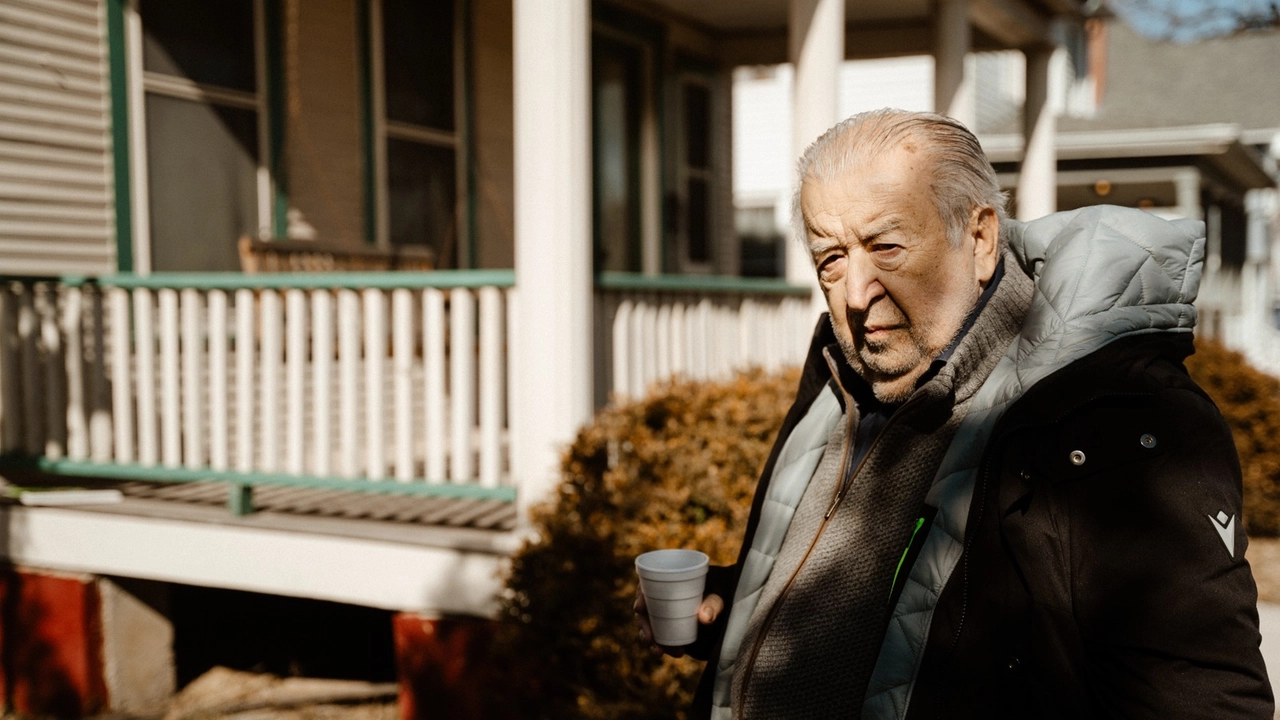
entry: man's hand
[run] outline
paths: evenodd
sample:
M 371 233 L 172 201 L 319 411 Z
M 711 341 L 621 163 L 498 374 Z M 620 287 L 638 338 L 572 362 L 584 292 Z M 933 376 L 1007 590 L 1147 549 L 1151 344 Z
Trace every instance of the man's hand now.
M 676 658 L 683 657 L 685 653 L 683 647 L 672 647 L 660 646 L 653 642 L 653 635 L 646 604 L 646 600 L 642 590 L 637 586 L 635 601 L 633 607 L 637 623 L 639 640 L 643 643 L 648 643 L 652 652 L 659 654 L 664 653 Z M 711 594 L 704 597 L 697 614 L 698 622 L 703 625 L 708 625 L 714 622 L 724 607 L 724 603 L 721 597 L 715 594 Z

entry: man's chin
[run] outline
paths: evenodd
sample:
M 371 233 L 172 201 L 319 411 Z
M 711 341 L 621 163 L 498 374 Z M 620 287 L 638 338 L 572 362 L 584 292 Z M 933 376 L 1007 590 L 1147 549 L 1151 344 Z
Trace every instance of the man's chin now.
M 854 357 L 846 356 L 855 372 L 869 384 L 873 393 L 879 401 L 889 404 L 896 404 L 904 400 L 914 391 L 916 382 L 928 364 L 904 361 L 896 363 L 886 362 L 887 358 L 879 357 L 865 351 L 857 353 Z
M 906 400 L 915 389 L 916 381 L 919 375 L 918 373 L 910 373 L 906 375 L 893 377 L 873 377 L 869 382 L 872 392 L 881 403 L 896 405 Z

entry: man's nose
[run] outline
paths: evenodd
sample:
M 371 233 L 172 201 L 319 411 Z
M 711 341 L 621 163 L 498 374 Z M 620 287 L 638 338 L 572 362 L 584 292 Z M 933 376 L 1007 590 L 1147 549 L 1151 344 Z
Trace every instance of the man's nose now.
M 847 259 L 846 274 L 844 280 L 845 301 L 848 311 L 858 313 L 865 313 L 873 302 L 885 292 L 879 281 L 876 269 L 864 253 L 854 253 Z

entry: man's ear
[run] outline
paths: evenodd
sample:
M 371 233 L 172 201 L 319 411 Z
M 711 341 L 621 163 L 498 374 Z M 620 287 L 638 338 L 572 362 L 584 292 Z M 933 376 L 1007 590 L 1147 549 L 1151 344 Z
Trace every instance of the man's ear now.
M 993 275 L 999 260 L 999 218 L 994 209 L 989 207 L 976 207 L 971 215 L 968 231 L 974 242 L 975 277 L 984 288 Z

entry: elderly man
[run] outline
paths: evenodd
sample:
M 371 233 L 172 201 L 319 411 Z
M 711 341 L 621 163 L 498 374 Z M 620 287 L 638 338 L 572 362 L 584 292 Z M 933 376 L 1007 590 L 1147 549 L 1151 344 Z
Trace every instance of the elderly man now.
M 1169 223 L 1138 211 L 1111 207 L 1089 208 L 1022 224 L 1007 219 L 994 172 L 971 132 L 945 116 L 884 110 L 855 116 L 830 129 L 802 157 L 796 213 L 831 314 L 819 324 L 797 396 L 760 480 L 737 564 L 713 572 L 701 611 L 702 637 L 687 651 L 709 659 L 695 712 L 717 718 L 847 717 L 890 718 L 1273 717 L 1273 700 L 1259 648 L 1255 585 L 1244 557 L 1240 472 L 1230 433 L 1214 405 L 1186 375 L 1204 243 L 1200 222 Z M 643 597 L 637 598 L 641 636 L 649 640 Z

